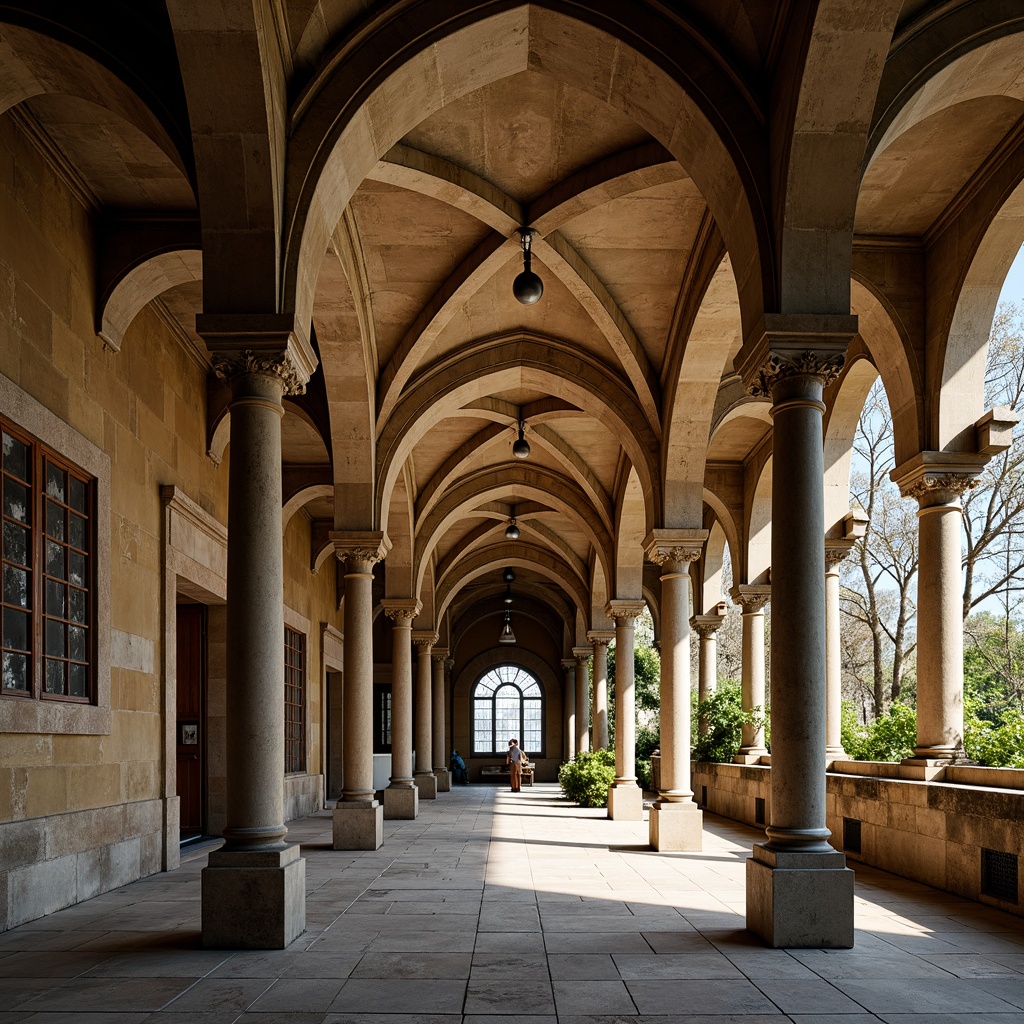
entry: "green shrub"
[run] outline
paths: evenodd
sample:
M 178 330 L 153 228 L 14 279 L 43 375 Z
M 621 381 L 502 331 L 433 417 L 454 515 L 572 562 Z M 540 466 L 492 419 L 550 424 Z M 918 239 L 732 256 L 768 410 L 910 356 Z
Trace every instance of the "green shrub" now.
M 660 746 L 660 730 L 655 728 L 650 728 L 642 726 L 637 729 L 635 745 L 635 755 L 637 759 L 649 759 L 652 752 Z
M 653 791 L 653 783 L 650 758 L 645 758 L 637 757 L 635 763 L 635 769 L 639 786 L 642 790 Z
M 702 762 L 730 762 L 742 744 L 742 726 L 749 723 L 760 725 L 764 724 L 764 715 L 760 707 L 746 713 L 742 708 L 742 692 L 740 684 L 733 682 L 722 682 L 710 697 L 697 703 L 693 717 L 695 725 L 701 718 L 708 722 L 708 730 L 705 734 L 696 733 L 693 749 L 693 759 Z
M 902 703 L 894 703 L 888 712 L 866 726 L 851 726 L 843 732 L 843 742 L 848 754 L 856 760 L 895 762 L 912 756 L 917 734 L 916 710 Z
M 559 771 L 558 781 L 566 797 L 583 807 L 602 807 L 607 805 L 607 790 L 615 780 L 615 757 L 613 751 L 601 749 L 597 751 L 579 753 L 570 761 L 562 765 Z
M 1003 710 L 997 725 L 973 714 L 965 719 L 965 747 L 968 757 L 984 766 L 1024 768 L 1024 714 L 1017 707 Z

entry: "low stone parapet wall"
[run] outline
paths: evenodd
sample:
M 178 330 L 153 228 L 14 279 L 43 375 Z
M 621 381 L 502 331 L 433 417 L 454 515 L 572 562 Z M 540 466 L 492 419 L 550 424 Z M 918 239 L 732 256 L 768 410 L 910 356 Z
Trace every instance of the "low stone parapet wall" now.
M 324 776 L 320 774 L 295 774 L 284 776 L 284 820 L 289 821 L 305 817 L 324 808 Z
M 1024 848 L 1024 771 L 963 766 L 933 768 L 873 762 L 840 761 L 831 765 L 826 777 L 826 812 L 833 845 L 849 858 L 1024 917 L 1024 874 L 1018 870 L 1018 856 Z M 749 765 L 695 763 L 692 768 L 695 799 L 708 811 L 757 827 L 771 819 L 770 764 Z

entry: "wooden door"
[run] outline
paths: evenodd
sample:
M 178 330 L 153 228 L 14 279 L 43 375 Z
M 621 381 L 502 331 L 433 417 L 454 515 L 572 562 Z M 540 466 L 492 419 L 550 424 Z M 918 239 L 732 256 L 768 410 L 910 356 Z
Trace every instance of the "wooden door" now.
M 205 734 L 206 607 L 200 605 L 177 605 L 177 793 L 180 799 L 180 838 L 184 840 L 204 834 Z

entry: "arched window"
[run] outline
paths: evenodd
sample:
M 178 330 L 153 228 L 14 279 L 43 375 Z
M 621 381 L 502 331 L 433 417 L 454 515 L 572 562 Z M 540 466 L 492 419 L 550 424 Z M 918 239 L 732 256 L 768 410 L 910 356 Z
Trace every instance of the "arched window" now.
M 516 736 L 523 751 L 539 755 L 543 752 L 543 692 L 537 680 L 522 668 L 514 665 L 502 665 L 487 672 L 475 685 L 472 696 L 473 716 L 473 753 L 478 755 L 501 754 L 507 751 L 509 739 Z

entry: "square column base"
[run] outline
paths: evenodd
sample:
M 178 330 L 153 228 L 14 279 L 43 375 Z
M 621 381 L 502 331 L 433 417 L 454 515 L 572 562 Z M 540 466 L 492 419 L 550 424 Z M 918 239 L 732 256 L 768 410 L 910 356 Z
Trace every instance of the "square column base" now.
M 447 768 L 434 768 L 433 773 L 436 779 L 436 784 L 438 793 L 451 791 L 451 774 Z
M 733 756 L 732 763 L 747 765 L 755 765 L 760 763 L 762 757 L 767 754 L 767 750 L 762 751 L 740 752 Z
M 333 848 L 337 850 L 377 850 L 383 843 L 383 808 L 377 800 L 363 802 L 351 802 L 339 801 L 333 812 Z
M 253 852 L 215 851 L 210 853 L 208 865 L 201 873 L 201 901 L 202 939 L 204 947 L 227 949 L 284 949 L 305 930 L 305 860 L 299 856 L 299 845 L 291 845 L 279 850 Z
M 638 821 L 643 819 L 643 795 L 639 786 L 634 782 L 615 783 L 608 789 L 608 818 L 614 820 L 629 820 Z
M 418 816 L 419 792 L 415 785 L 408 786 L 389 786 L 384 790 L 383 811 L 383 818 L 387 820 L 402 819 L 414 819 Z
M 414 781 L 419 790 L 419 799 L 436 799 L 437 793 L 437 779 L 431 772 L 423 773 L 418 772 L 414 774 Z
M 761 844 L 754 846 L 752 858 L 746 861 L 746 927 L 773 948 L 806 948 L 835 949 L 852 948 L 854 944 L 854 872 L 845 866 L 845 856 L 840 852 L 814 854 L 773 851 Z
M 652 806 L 649 815 L 649 831 L 650 845 L 656 850 L 664 852 L 698 852 L 702 850 L 702 810 L 691 801 L 676 802 L 658 801 Z

